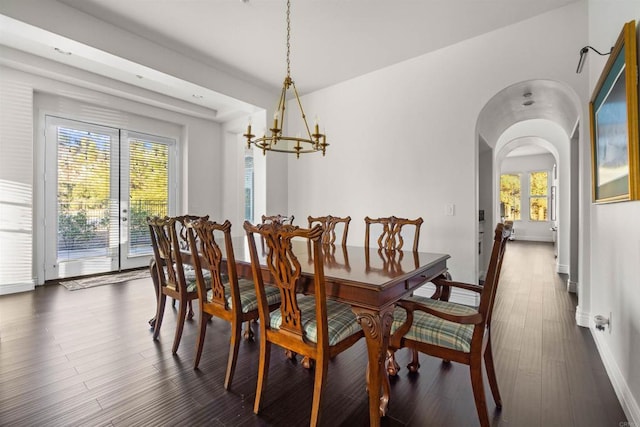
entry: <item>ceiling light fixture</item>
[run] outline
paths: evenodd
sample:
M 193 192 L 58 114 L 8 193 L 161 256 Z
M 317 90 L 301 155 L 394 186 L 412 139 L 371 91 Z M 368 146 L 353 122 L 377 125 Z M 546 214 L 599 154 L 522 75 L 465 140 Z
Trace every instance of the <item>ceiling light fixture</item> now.
M 286 20 L 287 26 L 286 53 L 287 74 L 284 80 L 283 86 L 274 117 L 273 126 L 270 130 L 270 135 L 265 134 L 260 138 L 254 138 L 256 135 L 251 134 L 251 121 L 248 122 L 247 133 L 242 136 L 247 137 L 247 145 L 249 149 L 252 144 L 263 151 L 264 155 L 268 151 L 280 152 L 294 154 L 298 159 L 301 153 L 309 153 L 321 151 L 324 157 L 328 144 L 326 142 L 326 135 L 320 133 L 317 118 L 314 127 L 314 133 L 312 134 L 309 128 L 306 118 L 295 84 L 290 75 L 290 0 L 287 0 Z M 285 126 L 285 113 L 286 93 L 292 87 L 298 105 L 307 134 L 307 137 L 295 136 L 297 137 L 285 136 L 281 133 Z
M 586 55 L 590 49 L 602 56 L 610 55 L 613 51 L 613 46 L 611 49 L 608 53 L 602 53 L 590 46 L 584 46 L 580 51 L 580 56 L 578 65 L 576 71 L 576 73 L 581 73 L 584 63 L 586 59 Z
M 533 105 L 535 102 L 532 98 L 531 100 L 532 94 L 532 92 L 528 91 L 523 94 L 523 98 L 526 100 L 521 104 L 526 107 Z

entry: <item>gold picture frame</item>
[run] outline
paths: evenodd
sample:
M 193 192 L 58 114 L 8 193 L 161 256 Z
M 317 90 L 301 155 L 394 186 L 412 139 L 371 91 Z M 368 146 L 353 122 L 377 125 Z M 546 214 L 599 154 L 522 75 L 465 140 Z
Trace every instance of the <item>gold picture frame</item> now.
M 637 56 L 636 27 L 635 20 L 625 24 L 620 34 L 596 86 L 589 105 L 591 137 L 592 169 L 592 187 L 593 203 L 603 203 L 634 200 L 640 200 L 640 158 L 638 112 Z

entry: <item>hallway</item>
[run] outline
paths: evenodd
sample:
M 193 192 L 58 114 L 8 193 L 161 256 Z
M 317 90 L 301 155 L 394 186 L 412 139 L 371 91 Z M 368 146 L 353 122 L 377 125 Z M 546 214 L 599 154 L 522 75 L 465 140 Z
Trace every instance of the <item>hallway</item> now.
M 147 322 L 154 310 L 154 297 L 150 278 L 123 283 L 70 292 L 60 285 L 48 285 L 31 292 L 0 297 L 0 425 L 103 425 L 118 426 L 143 425 L 284 426 L 308 425 L 314 376 L 300 366 L 286 360 L 281 349 L 274 347 L 266 398 L 261 416 L 252 414 L 259 349 L 257 343 L 242 342 L 232 391 L 222 389 L 227 353 L 228 325 L 215 319 L 210 326 L 199 371 L 192 368 L 197 321 L 187 322 L 178 355 L 171 356 L 176 310 L 167 309 L 159 341 L 153 343 Z M 561 426 L 589 427 L 618 426 L 625 418 L 588 330 L 574 326 L 575 297 L 567 293 L 562 279 L 554 272 L 553 246 L 549 244 L 513 241 L 508 243 L 493 321 L 494 350 L 498 378 L 504 405 L 499 413 L 488 394 L 488 407 L 493 426 L 536 427 Z M 407 374 L 408 351 L 404 350 L 397 355 L 402 368 L 398 376 L 392 380 L 392 400 L 383 425 L 468 427 L 478 425 L 467 367 L 457 364 L 443 365 L 440 360 L 421 355 L 419 375 Z M 363 340 L 331 361 L 323 405 L 322 426 L 361 426 L 369 424 L 363 374 L 367 354 Z
M 616 426 L 626 419 L 598 354 L 590 330 L 575 325 L 576 295 L 566 292 L 566 276 L 555 274 L 555 260 L 551 243 L 523 242 L 515 240 L 508 244 L 494 315 L 493 328 L 497 370 L 504 402 L 500 425 L 530 426 Z

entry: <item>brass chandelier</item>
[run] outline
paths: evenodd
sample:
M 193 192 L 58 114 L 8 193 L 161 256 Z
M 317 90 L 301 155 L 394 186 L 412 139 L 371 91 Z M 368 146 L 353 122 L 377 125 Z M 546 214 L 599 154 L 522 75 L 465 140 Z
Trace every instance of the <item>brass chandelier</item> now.
M 266 156 L 266 151 L 270 151 L 296 154 L 297 159 L 303 153 L 311 153 L 321 151 L 324 157 L 328 144 L 326 141 L 326 135 L 320 133 L 317 119 L 314 125 L 314 133 L 311 133 L 295 84 L 290 75 L 290 0 L 287 0 L 287 9 L 286 16 L 287 28 L 286 51 L 287 72 L 274 116 L 273 127 L 269 129 L 271 134 L 266 134 L 259 138 L 252 134 L 251 122 L 248 123 L 247 132 L 243 136 L 247 138 L 247 147 L 250 148 L 252 144 L 263 151 Z M 292 88 L 298 105 L 307 134 L 306 137 L 298 136 L 294 137 L 282 135 L 282 131 L 285 126 L 285 111 L 286 97 L 287 91 Z

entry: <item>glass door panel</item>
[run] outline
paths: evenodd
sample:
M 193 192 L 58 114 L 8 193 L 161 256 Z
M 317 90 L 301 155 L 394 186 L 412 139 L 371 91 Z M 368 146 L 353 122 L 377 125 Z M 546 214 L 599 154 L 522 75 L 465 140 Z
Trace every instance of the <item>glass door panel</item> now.
M 46 246 L 45 251 L 45 280 L 94 274 L 146 266 L 152 254 L 152 250 L 146 218 L 153 215 L 163 216 L 173 214 L 172 204 L 175 198 L 172 194 L 173 170 L 176 145 L 174 140 L 54 117 L 46 116 L 45 215 Z
M 47 116 L 47 148 L 46 185 L 46 216 L 47 250 L 45 272 L 46 280 L 118 270 L 117 242 L 119 237 L 117 199 L 117 181 L 119 137 L 117 129 L 92 125 Z
M 122 137 L 126 151 L 122 149 L 121 186 L 120 190 L 121 198 L 121 239 L 120 244 L 122 268 L 133 268 L 148 263 L 149 257 L 152 253 L 149 231 L 146 221 L 146 217 L 169 215 L 171 166 L 170 162 L 175 145 L 175 141 L 155 136 L 123 131 Z

